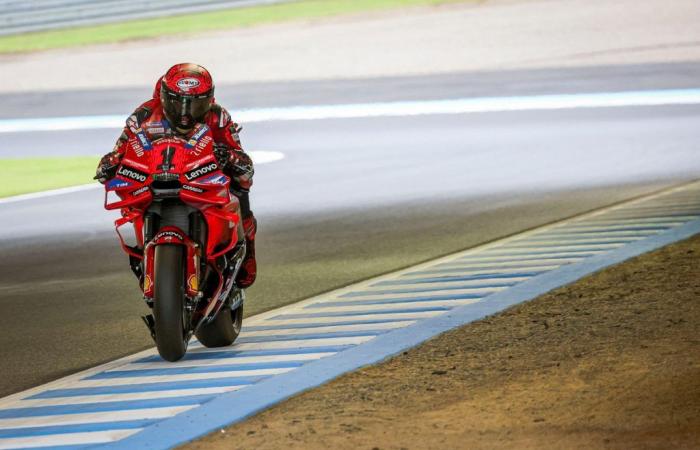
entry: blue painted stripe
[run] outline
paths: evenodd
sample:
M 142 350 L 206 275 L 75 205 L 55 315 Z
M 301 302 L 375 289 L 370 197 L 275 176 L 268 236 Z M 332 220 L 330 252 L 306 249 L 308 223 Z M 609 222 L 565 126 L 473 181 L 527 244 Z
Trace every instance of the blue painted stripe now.
M 341 338 L 348 337 L 374 336 L 384 332 L 384 330 L 368 330 L 364 331 L 345 331 L 321 333 L 297 334 L 274 335 L 264 336 L 243 337 L 237 341 L 241 343 L 255 343 L 275 341 L 311 340 L 318 339 Z M 364 312 L 364 314 L 368 314 L 368 312 Z
M 381 324 L 399 322 L 412 319 L 403 319 L 399 320 L 395 319 L 366 319 L 362 320 L 349 320 L 329 322 L 313 322 L 297 324 L 282 324 L 276 325 L 256 326 L 244 328 L 244 331 L 264 331 L 290 329 L 310 329 L 323 327 L 336 326 L 359 325 Z M 336 346 L 339 347 L 347 347 L 345 346 Z M 339 350 L 335 350 L 334 352 L 341 351 Z
M 427 306 L 423 307 L 396 309 L 366 311 L 338 312 L 324 312 L 296 314 L 283 314 L 273 317 L 272 319 L 284 320 L 285 319 L 300 319 L 324 317 L 339 317 L 350 316 L 371 315 L 394 314 L 402 314 L 426 312 L 442 312 L 451 310 L 451 307 L 443 306 Z
M 186 374 L 195 374 L 214 373 L 234 371 L 254 370 L 288 368 L 295 368 L 303 365 L 303 362 L 297 361 L 281 361 L 277 362 L 270 362 L 248 363 L 192 367 L 166 367 L 150 369 L 118 370 L 102 372 L 91 376 L 85 379 L 95 380 L 123 378 L 157 376 L 164 376 Z
M 241 386 L 251 385 L 263 379 L 266 376 L 259 376 L 257 377 L 233 377 L 180 381 L 174 381 L 136 384 L 107 386 L 88 387 L 47 390 L 29 397 L 26 399 L 41 399 L 96 395 L 109 395 L 135 393 L 167 391 L 174 390 L 207 388 Z
M 412 284 L 445 283 L 478 280 L 507 279 L 528 277 L 532 277 L 544 273 L 541 271 L 532 271 L 534 272 L 529 272 L 502 274 L 484 274 L 461 276 L 451 276 L 414 279 L 388 280 L 375 283 L 370 286 L 392 286 Z
M 479 289 L 504 288 L 512 286 L 518 283 L 518 281 L 514 281 L 512 282 L 500 282 L 496 283 L 488 282 L 481 284 L 455 285 L 442 287 L 415 287 L 398 289 L 376 290 L 353 291 L 340 295 L 339 298 L 347 298 L 365 296 L 371 296 L 391 294 L 402 294 L 419 293 L 458 290 Z
M 488 301 L 459 307 L 449 313 L 421 321 L 414 325 L 392 331 L 376 338 L 370 342 L 356 347 L 339 354 L 313 362 L 301 369 L 268 379 L 246 389 L 222 395 L 205 406 L 186 412 L 107 447 L 113 450 L 134 450 L 173 447 L 250 416 L 295 394 L 320 385 L 351 370 L 379 362 L 390 356 L 415 346 L 438 334 L 462 325 L 501 311 L 513 305 L 532 299 L 553 289 L 575 281 L 587 275 L 641 254 L 694 235 L 700 231 L 700 220 L 652 238 L 636 242 L 624 247 L 575 264 L 564 266 L 494 295 Z
M 122 421 L 61 425 L 20 428 L 0 429 L 0 439 L 35 437 L 41 436 L 74 433 L 137 429 L 147 427 L 163 419 L 144 419 L 142 420 Z
M 304 309 L 310 308 L 314 309 L 330 307 L 361 305 L 389 304 L 402 303 L 410 303 L 421 302 L 458 300 L 471 299 L 480 299 L 489 294 L 456 294 L 454 295 L 443 295 L 416 297 L 402 297 L 382 299 L 347 300 L 333 302 L 329 301 L 310 304 L 304 307 Z
M 233 358 L 263 356 L 278 356 L 291 355 L 335 352 L 339 352 L 351 347 L 350 345 L 337 345 L 333 346 L 307 347 L 301 347 L 280 349 L 258 350 L 224 350 L 198 353 L 194 352 L 187 353 L 183 359 L 185 361 L 194 361 Z M 133 362 L 132 364 L 162 362 L 162 358 L 158 355 L 153 355 Z M 251 329 L 251 326 L 246 329 Z
M 133 400 L 125 401 L 60 405 L 41 406 L 21 408 L 10 408 L 0 410 L 0 419 L 62 415 L 93 413 L 126 410 L 133 410 L 154 408 L 198 405 L 206 402 L 216 397 L 216 395 L 196 395 L 192 396 L 185 396 L 170 398 Z

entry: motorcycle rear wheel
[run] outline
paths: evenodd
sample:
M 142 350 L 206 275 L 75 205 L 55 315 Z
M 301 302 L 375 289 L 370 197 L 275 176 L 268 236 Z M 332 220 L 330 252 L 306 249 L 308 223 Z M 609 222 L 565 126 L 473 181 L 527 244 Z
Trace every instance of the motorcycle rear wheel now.
M 178 361 L 185 355 L 187 347 L 184 313 L 184 292 L 183 247 L 178 245 L 170 245 L 164 244 L 156 246 L 154 265 L 154 300 L 153 313 L 155 324 L 155 340 L 158 351 L 162 358 L 171 362 Z
M 243 314 L 243 306 L 242 304 L 232 311 L 229 305 L 224 305 L 211 322 L 201 325 L 195 334 L 198 340 L 205 346 L 211 348 L 229 346 L 236 340 L 241 330 Z

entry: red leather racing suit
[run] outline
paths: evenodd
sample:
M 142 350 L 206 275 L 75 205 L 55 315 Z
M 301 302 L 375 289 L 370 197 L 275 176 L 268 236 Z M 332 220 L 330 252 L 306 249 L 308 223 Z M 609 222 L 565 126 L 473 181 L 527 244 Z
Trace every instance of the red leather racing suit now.
M 231 179 L 231 191 L 240 200 L 247 249 L 245 258 L 236 280 L 239 287 L 243 288 L 251 286 L 256 279 L 255 240 L 257 225 L 256 220 L 250 208 L 248 193 L 251 187 L 254 170 L 250 156 L 243 151 L 239 136 L 240 126 L 232 120 L 228 112 L 215 102 L 205 117 L 203 122 L 210 128 L 222 169 Z M 130 145 L 139 145 L 136 134 L 142 129 L 150 140 L 154 140 L 169 134 L 178 134 L 170 126 L 164 114 L 159 98 L 155 97 L 139 106 L 127 120 L 125 126 L 112 151 L 103 156 L 98 166 L 97 178 L 103 181 L 106 168 L 117 166 Z M 197 131 L 197 126 L 191 131 L 181 137 L 188 138 Z

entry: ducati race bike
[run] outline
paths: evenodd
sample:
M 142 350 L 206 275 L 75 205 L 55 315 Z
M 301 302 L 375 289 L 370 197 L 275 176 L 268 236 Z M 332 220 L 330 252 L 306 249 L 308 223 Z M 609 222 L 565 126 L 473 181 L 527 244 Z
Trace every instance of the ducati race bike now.
M 113 167 L 115 175 L 105 186 L 105 208 L 111 210 L 120 209 L 122 217 L 114 223 L 122 247 L 129 256 L 131 269 L 139 279 L 144 299 L 152 313 L 142 317 L 155 341 L 159 353 L 166 361 L 177 361 L 185 355 L 189 341 L 194 334 L 205 347 L 220 347 L 232 344 L 240 332 L 242 323 L 244 292 L 234 284 L 246 251 L 238 199 L 229 192 L 230 178 L 223 174 L 216 157 L 210 130 L 202 124 L 188 140 L 175 137 L 166 137 L 150 142 L 143 132 L 139 132 L 117 166 Z M 135 235 L 135 245 L 128 245 L 119 229 L 126 224 L 132 224 Z

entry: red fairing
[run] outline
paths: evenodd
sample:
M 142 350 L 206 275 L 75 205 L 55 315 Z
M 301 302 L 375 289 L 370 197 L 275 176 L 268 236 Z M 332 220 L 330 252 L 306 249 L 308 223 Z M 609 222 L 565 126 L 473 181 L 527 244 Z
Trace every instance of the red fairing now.
M 126 147 L 115 177 L 106 184 L 105 209 L 121 209 L 122 218 L 115 222 L 117 229 L 127 223 L 133 224 L 137 247 L 129 247 L 122 242 L 123 249 L 131 255 L 144 259 L 144 295 L 150 298 L 153 294 L 153 254 L 155 246 L 163 244 L 184 245 L 187 249 L 187 272 L 186 283 L 188 296 L 196 296 L 198 292 L 200 258 L 205 257 L 209 264 L 216 267 L 216 259 L 233 249 L 239 240 L 238 232 L 240 219 L 238 200 L 229 193 L 230 178 L 221 171 L 214 154 L 212 133 L 208 126 L 200 124 L 188 140 L 173 137 L 163 138 L 151 142 L 142 130 L 138 130 Z M 207 240 L 204 248 L 200 248 L 183 230 L 173 226 L 164 227 L 144 246 L 144 215 L 154 201 L 154 195 L 163 195 L 170 188 L 175 188 L 174 195 L 183 203 L 201 211 L 207 225 Z M 206 309 L 208 311 L 216 310 L 224 280 L 220 278 L 218 287 Z M 116 193 L 116 199 L 108 199 Z

